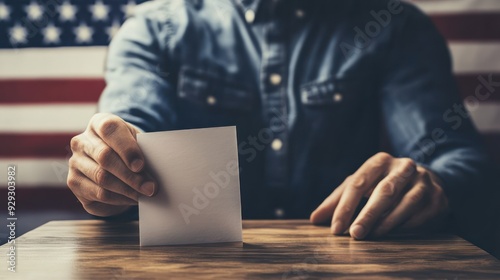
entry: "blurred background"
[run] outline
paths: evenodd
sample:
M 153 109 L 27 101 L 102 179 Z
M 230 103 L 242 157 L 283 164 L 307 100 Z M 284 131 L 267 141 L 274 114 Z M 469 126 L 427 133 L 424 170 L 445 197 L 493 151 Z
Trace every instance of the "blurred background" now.
M 126 17 L 131 15 L 136 5 L 146 1 L 136 0 L 0 0 L 0 171 L 0 201 L 4 202 L 0 211 L 0 219 L 5 220 L 7 216 L 7 195 L 6 180 L 7 166 L 13 164 L 17 166 L 17 196 L 16 200 L 18 223 L 17 236 L 50 220 L 89 218 L 66 185 L 67 161 L 70 156 L 69 143 L 72 137 L 84 130 L 89 119 L 96 111 L 96 103 L 104 87 L 103 71 L 107 45 Z M 461 94 L 486 145 L 499 165 L 500 158 L 500 0 L 417 0 L 413 2 L 430 16 L 448 42 L 453 56 L 454 70 Z M 0 244 L 7 241 L 7 229 L 0 226 Z M 488 85 L 488 80 L 497 82 L 497 86 Z

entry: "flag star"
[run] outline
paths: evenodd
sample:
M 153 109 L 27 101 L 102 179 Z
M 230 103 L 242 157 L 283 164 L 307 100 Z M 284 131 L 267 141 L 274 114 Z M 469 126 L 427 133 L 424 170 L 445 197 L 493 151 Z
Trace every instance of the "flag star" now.
M 10 29 L 10 40 L 12 44 L 20 44 L 27 43 L 27 38 L 28 34 L 26 29 L 25 27 L 18 24 L 15 25 L 15 26 Z
M 135 1 L 129 0 L 127 4 L 126 5 L 122 5 L 121 9 L 125 15 L 125 17 L 129 17 L 133 15 L 136 5 Z
M 94 20 L 100 20 L 102 21 L 107 20 L 109 11 L 109 7 L 103 4 L 103 2 L 99 0 L 100 1 L 96 1 L 95 4 L 91 5 L 90 8 L 89 8 L 92 14 L 92 16 Z
M 43 15 L 44 12 L 42 6 L 41 6 L 36 2 L 32 1 L 29 5 L 25 7 L 25 10 L 29 19 L 32 21 L 37 21 L 41 19 Z
M 0 21 L 8 21 L 10 18 L 10 10 L 9 6 L 6 5 L 2 2 L 0 2 Z
M 87 25 L 83 23 L 82 22 L 79 26 L 74 29 L 74 31 L 76 38 L 76 42 L 79 43 L 88 43 L 92 42 L 92 37 L 94 32 L 92 28 Z
M 108 36 L 109 40 L 111 40 L 119 30 L 120 28 L 120 24 L 117 20 L 113 21 L 112 25 L 106 28 L 106 32 Z
M 76 17 L 77 9 L 78 8 L 70 3 L 71 2 L 66 1 L 63 3 L 58 7 L 61 21 L 74 21 Z
M 50 24 L 46 26 L 42 31 L 44 37 L 44 41 L 46 44 L 55 43 L 59 43 L 60 41 L 61 30 L 52 24 Z

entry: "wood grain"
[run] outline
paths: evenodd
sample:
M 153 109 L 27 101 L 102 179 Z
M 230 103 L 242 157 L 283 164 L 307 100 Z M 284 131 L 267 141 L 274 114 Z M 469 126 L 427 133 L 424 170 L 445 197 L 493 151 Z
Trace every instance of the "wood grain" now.
M 17 273 L 8 272 L 6 266 L 0 272 L 0 279 L 143 279 L 202 278 L 235 279 L 248 278 L 299 279 L 323 278 L 366 279 L 418 278 L 433 279 L 489 279 L 500 278 L 500 262 L 475 246 L 458 237 L 450 235 L 406 236 L 395 236 L 375 241 L 356 241 L 347 236 L 331 236 L 328 228 L 310 225 L 308 221 L 244 221 L 243 246 L 207 245 L 149 247 L 139 248 L 138 222 L 110 222 L 89 220 L 85 221 L 56 221 L 47 223 L 17 239 Z M 2 245 L 2 252 L 7 252 L 7 245 Z

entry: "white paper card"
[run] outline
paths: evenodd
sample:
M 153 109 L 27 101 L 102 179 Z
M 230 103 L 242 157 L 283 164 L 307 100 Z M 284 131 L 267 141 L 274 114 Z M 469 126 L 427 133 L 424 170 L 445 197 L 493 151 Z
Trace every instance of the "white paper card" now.
M 140 246 L 167 245 L 230 242 L 242 242 L 242 232 L 241 209 L 237 142 L 235 126 L 214 128 L 159 132 L 138 134 L 137 141 L 145 156 L 148 169 L 156 179 L 159 185 L 158 193 L 153 197 L 140 197 L 139 202 Z

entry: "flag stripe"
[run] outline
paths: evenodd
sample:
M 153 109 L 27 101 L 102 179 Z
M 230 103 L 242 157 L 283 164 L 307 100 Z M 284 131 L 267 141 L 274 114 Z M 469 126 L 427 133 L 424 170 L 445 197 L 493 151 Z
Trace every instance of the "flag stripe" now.
M 76 197 L 68 187 L 63 186 L 56 188 L 52 186 L 43 186 L 43 185 L 35 188 L 27 187 L 29 188 L 20 187 L 16 189 L 16 195 L 18 198 L 22 198 L 22 207 L 23 212 L 26 211 L 55 210 L 75 211 L 85 213 L 85 211 L 81 204 Z M 2 191 L 5 193 L 5 198 L 1 200 L 6 202 L 7 191 Z M 6 185 L 2 185 L 0 188 L 2 190 L 6 189 Z M 3 198 L 1 194 L 0 198 Z
M 485 41 L 500 40 L 500 12 L 496 13 L 484 13 L 480 14 L 476 13 L 464 14 L 447 14 L 433 15 L 432 19 L 441 33 L 447 40 L 458 41 L 471 41 L 478 40 Z
M 105 86 L 104 80 L 100 79 L 17 79 L 13 80 L 0 80 L 0 104 L 18 104 L 41 103 L 92 103 L 97 102 Z M 460 74 L 456 76 L 462 98 L 464 98 L 475 94 L 478 87 L 481 94 L 484 94 L 483 91 L 484 86 L 479 79 L 480 75 L 486 80 L 490 79 L 488 73 L 482 74 Z M 496 101 L 500 100 L 500 94 L 491 94 L 488 98 L 479 101 Z M 500 73 L 496 73 L 491 75 L 491 81 L 495 84 L 500 83 Z
M 103 79 L 80 79 L 74 78 L 72 79 L 24 79 L 0 80 L 0 104 L 33 103 L 93 103 L 97 101 L 106 84 Z
M 455 74 L 488 73 L 500 73 L 500 42 L 451 42 L 449 45 L 453 58 L 453 66 Z
M 69 146 L 71 139 L 75 134 L 50 134 L 46 133 L 42 134 L 8 134 L 2 133 L 0 136 L 0 144 L 2 148 L 0 151 L 0 158 L 34 158 L 32 157 L 41 158 L 47 157 L 62 158 L 68 158 L 71 154 L 70 146 Z
M 41 105 L 37 104 L 33 105 L 0 105 L 0 132 L 6 133 L 78 133 L 84 130 L 89 120 L 96 113 L 96 104 L 59 104 Z
M 468 13 L 486 13 L 495 11 L 496 12 L 500 12 L 500 6 L 498 0 L 423 0 L 417 1 L 413 0 L 412 2 L 425 12 L 425 13 L 430 15 L 437 14 L 445 14 Z
M 7 170 L 7 166 L 12 165 L 16 165 L 16 185 L 20 188 L 43 186 L 57 187 L 66 186 L 66 182 L 68 169 L 68 160 L 60 158 L 27 159 L 10 159 L 0 158 L 0 166 L 1 170 Z M 7 186 L 7 178 L 4 176 L 0 176 L 0 186 Z
M 106 47 L 91 47 L 83 48 L 76 47 L 72 48 L 36 49 L 6 50 L 0 50 L 0 60 L 2 63 L 0 66 L 0 79 L 44 78 L 54 78 L 58 79 L 67 78 L 95 78 L 102 79 L 104 71 L 104 64 L 106 53 Z M 490 42 L 454 42 L 452 41 L 449 46 L 453 56 L 454 68 L 455 73 L 500 73 L 500 41 Z
M 491 74 L 491 79 L 490 74 L 484 73 L 486 74 L 468 74 L 456 75 L 456 78 L 462 100 L 471 96 L 475 96 L 480 102 L 489 102 L 500 101 L 500 73 L 495 74 Z M 491 85 L 485 84 L 484 81 L 492 81 Z
M 470 113 L 472 119 L 474 123 L 480 132 L 485 133 L 491 133 L 500 132 L 500 102 L 484 103 L 480 103 L 476 102 L 476 100 L 472 98 L 470 101 L 470 103 L 468 99 L 465 100 L 465 104 Z
M 38 48 L 16 49 L 3 49 L 0 51 L 0 79 L 17 78 L 73 78 L 77 77 L 82 78 L 102 78 L 104 71 L 104 66 L 107 47 L 65 47 L 63 48 Z

